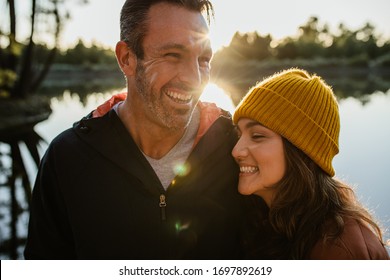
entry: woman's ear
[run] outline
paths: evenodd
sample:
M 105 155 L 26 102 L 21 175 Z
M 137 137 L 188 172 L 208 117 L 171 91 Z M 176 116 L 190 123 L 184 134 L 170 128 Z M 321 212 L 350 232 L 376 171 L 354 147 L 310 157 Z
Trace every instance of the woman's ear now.
M 122 71 L 126 77 L 134 76 L 136 72 L 137 60 L 136 56 L 132 50 L 130 50 L 130 49 L 124 41 L 119 41 L 116 45 L 116 47 L 115 52 L 118 63 Z

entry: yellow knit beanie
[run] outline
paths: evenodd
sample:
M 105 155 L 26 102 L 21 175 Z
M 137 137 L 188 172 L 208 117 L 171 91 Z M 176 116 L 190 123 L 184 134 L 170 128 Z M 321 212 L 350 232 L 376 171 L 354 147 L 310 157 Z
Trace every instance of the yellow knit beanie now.
M 339 152 L 338 143 L 340 126 L 338 106 L 337 102 L 332 90 L 320 77 L 315 75 L 311 76 L 304 70 L 296 69 L 289 69 L 271 76 L 258 84 L 250 90 L 236 108 L 232 121 L 236 124 L 240 118 L 249 118 L 255 120 L 284 137 L 301 150 L 307 155 L 329 175 L 334 176 L 335 172 L 332 166 L 332 159 Z

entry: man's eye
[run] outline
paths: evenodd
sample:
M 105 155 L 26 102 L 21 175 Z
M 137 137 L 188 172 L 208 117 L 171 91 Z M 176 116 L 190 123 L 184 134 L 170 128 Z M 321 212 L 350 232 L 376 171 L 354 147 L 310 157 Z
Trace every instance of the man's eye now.
M 178 53 L 168 53 L 164 55 L 167 57 L 178 58 L 179 58 L 182 56 Z

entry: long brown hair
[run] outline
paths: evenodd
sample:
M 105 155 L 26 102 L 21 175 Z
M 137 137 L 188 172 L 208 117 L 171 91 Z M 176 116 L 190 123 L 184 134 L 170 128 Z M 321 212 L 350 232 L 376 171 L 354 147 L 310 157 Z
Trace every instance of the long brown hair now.
M 255 241 L 261 248 L 251 248 L 258 253 L 264 254 L 264 258 L 289 259 L 304 259 L 308 257 L 311 250 L 318 240 L 323 238 L 324 242 L 337 238 L 343 231 L 345 218 L 353 218 L 369 227 L 383 243 L 381 230 L 368 211 L 357 201 L 353 189 L 346 184 L 329 176 L 305 154 L 283 137 L 286 162 L 286 173 L 280 182 L 273 186 L 277 190 L 270 209 L 266 209 L 264 205 L 257 203 L 257 225 L 258 231 L 268 234 L 267 240 L 263 235 L 261 241 Z M 260 237 L 252 235 L 252 241 Z

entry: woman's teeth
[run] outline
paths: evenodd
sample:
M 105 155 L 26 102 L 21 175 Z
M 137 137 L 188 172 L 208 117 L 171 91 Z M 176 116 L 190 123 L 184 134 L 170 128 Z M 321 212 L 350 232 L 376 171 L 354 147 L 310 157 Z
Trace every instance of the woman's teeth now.
M 258 167 L 245 166 L 241 166 L 240 168 L 240 172 L 243 173 L 254 173 L 258 171 Z

